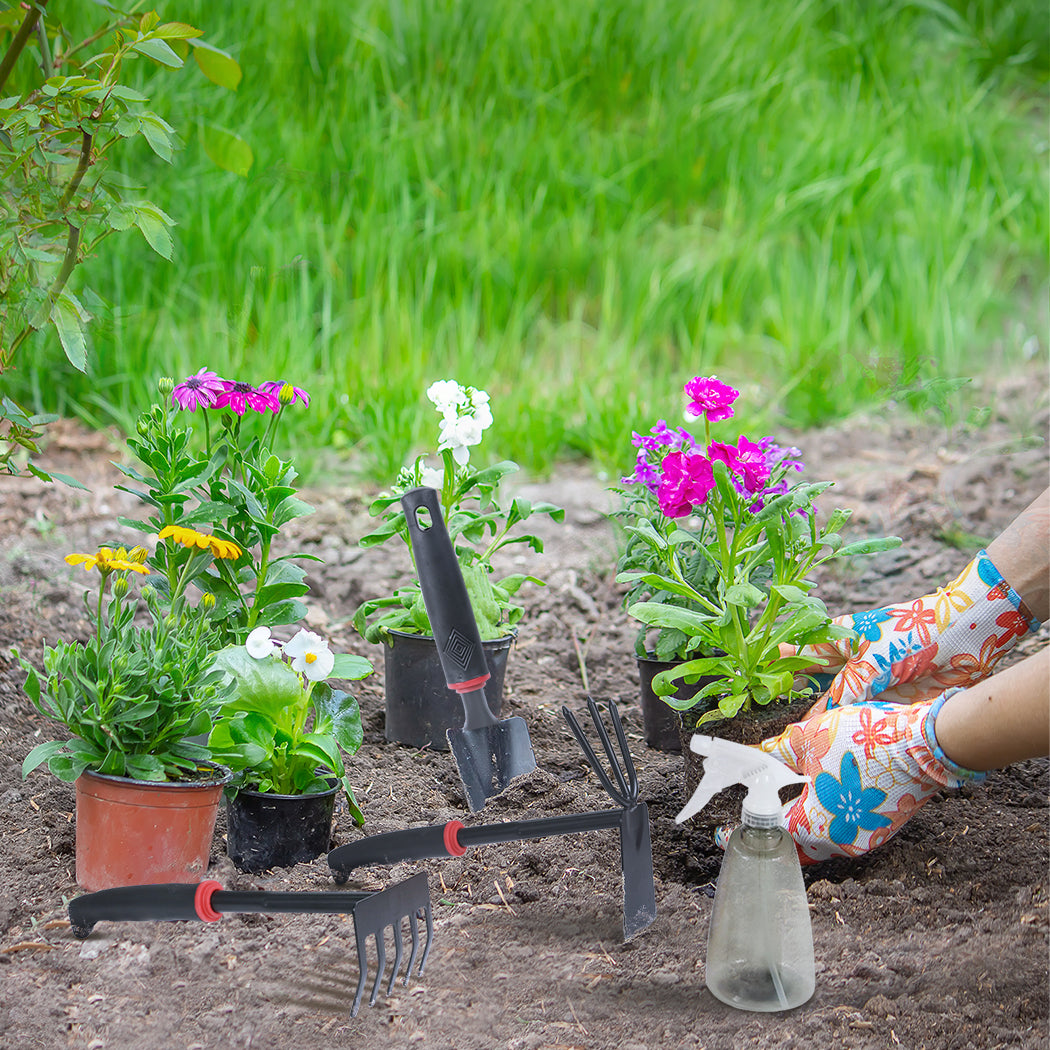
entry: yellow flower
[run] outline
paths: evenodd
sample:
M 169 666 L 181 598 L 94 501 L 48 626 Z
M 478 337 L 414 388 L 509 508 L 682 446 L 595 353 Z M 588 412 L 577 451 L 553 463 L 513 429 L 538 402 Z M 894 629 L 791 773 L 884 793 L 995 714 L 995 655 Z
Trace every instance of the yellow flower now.
M 160 539 L 172 538 L 184 546 L 210 550 L 214 557 L 228 559 L 236 559 L 242 554 L 241 550 L 236 544 L 210 534 L 202 533 L 190 528 L 173 525 L 168 525 L 158 533 Z
M 115 551 L 108 547 L 101 547 L 95 555 L 76 553 L 65 556 L 65 561 L 72 566 L 82 564 L 86 572 L 95 567 L 105 576 L 114 571 L 126 572 L 131 571 L 143 574 L 149 574 L 150 570 L 137 561 L 128 560 L 127 553 L 122 547 Z

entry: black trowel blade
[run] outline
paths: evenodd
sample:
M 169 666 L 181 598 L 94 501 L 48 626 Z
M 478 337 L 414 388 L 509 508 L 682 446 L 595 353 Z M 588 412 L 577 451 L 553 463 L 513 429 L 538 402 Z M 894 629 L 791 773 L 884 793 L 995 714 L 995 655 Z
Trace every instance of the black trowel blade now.
M 531 772 L 537 767 L 526 723 L 523 718 L 515 716 L 478 729 L 447 729 L 446 734 L 460 774 L 469 807 L 472 812 L 483 808 L 487 800 L 505 790 L 513 779 Z

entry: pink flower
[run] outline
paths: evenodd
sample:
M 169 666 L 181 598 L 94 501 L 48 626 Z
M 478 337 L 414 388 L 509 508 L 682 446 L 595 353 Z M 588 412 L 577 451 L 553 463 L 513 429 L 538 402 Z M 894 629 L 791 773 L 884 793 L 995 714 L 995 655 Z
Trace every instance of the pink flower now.
M 194 374 L 175 386 L 172 392 L 172 404 L 184 409 L 195 411 L 198 405 L 205 408 L 213 407 L 225 388 L 225 381 L 204 367 Z
M 265 381 L 259 385 L 259 390 L 269 393 L 280 400 L 280 393 L 283 387 L 288 386 L 291 391 L 291 396 L 287 398 L 287 403 L 291 404 L 300 399 L 306 407 L 309 407 L 309 394 L 300 388 L 287 384 L 283 381 Z
M 230 407 L 235 414 L 242 416 L 249 407 L 258 412 L 264 413 L 268 410 L 275 412 L 279 411 L 280 406 L 277 396 L 261 388 L 257 388 L 248 383 L 232 381 L 223 381 L 223 392 L 217 397 L 214 404 L 216 408 Z
M 657 494 L 661 511 L 668 518 L 684 517 L 689 514 L 695 506 L 703 505 L 715 484 L 711 464 L 706 458 L 698 453 L 671 452 L 663 460 L 663 474 Z
M 769 480 L 770 472 L 766 449 L 741 435 L 736 446 L 712 441 L 707 452 L 712 459 L 724 462 L 739 483 L 736 487 L 745 494 L 752 495 L 760 492 Z
M 739 392 L 713 377 L 695 377 L 686 383 L 684 389 L 690 400 L 685 412 L 694 418 L 703 415 L 710 421 L 724 420 L 733 416 L 732 404 L 739 396 Z

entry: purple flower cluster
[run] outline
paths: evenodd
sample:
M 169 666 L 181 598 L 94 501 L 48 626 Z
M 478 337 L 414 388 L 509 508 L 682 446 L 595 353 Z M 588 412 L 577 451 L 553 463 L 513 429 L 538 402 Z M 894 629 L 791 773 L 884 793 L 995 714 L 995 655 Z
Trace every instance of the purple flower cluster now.
M 198 372 L 175 385 L 172 394 L 172 403 L 181 409 L 195 411 L 197 407 L 219 409 L 229 407 L 237 416 L 242 416 L 250 409 L 262 414 L 268 411 L 279 412 L 282 406 L 300 399 L 305 406 L 309 406 L 309 397 L 306 392 L 282 381 L 267 381 L 257 386 L 244 382 L 223 379 L 206 368 L 201 368 Z
M 634 473 L 620 478 L 623 484 L 641 484 L 656 497 L 661 513 L 670 518 L 684 517 L 704 505 L 715 484 L 712 463 L 719 460 L 726 465 L 737 491 L 750 499 L 748 509 L 755 513 L 770 496 L 788 491 L 787 472 L 803 470 L 799 449 L 780 447 L 770 435 L 754 443 L 741 434 L 735 444 L 709 441 L 704 455 L 691 433 L 683 428 L 674 429 L 661 419 L 648 435 L 632 434 L 632 444 L 638 449 Z M 706 423 L 731 418 L 738 391 L 712 377 L 695 377 L 685 384 L 685 393 L 689 399 L 686 414 L 693 418 L 703 417 Z

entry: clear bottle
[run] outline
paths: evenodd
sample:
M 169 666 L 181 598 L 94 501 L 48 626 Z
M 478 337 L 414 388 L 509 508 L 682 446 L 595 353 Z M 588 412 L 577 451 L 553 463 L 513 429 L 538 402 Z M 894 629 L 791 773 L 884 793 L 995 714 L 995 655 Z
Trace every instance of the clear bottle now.
M 743 783 L 750 789 L 743 805 L 742 824 L 730 835 L 717 884 L 709 927 L 705 978 L 712 994 L 730 1006 L 751 1011 L 780 1011 L 800 1006 L 811 998 L 815 989 L 815 966 L 810 915 L 798 854 L 792 836 L 780 826 L 779 787 L 805 781 L 773 757 L 750 747 L 696 734 L 689 747 L 706 757 L 703 777 L 693 796 L 676 819 L 678 823 L 699 811 L 714 794 L 730 784 Z

